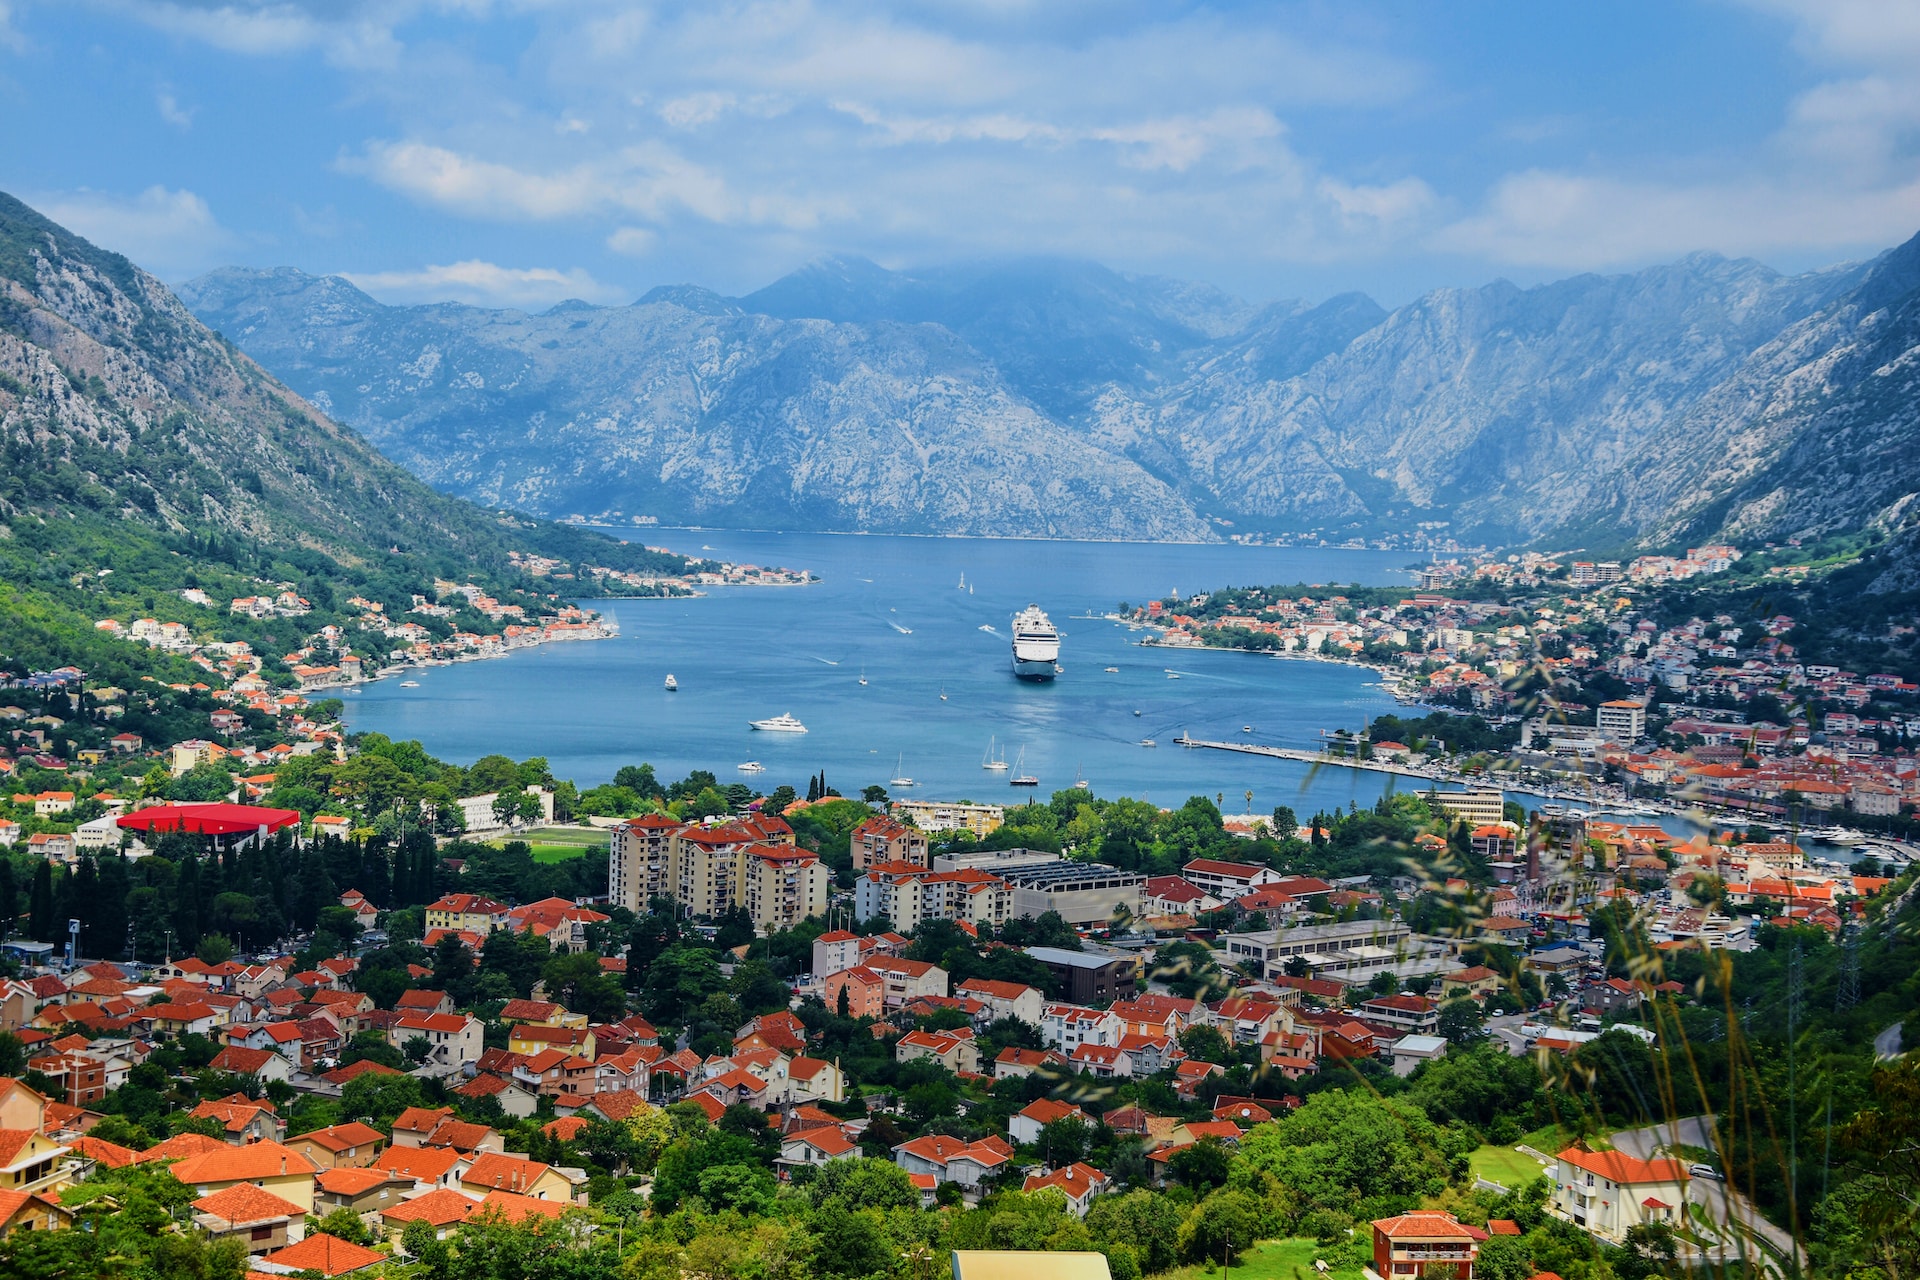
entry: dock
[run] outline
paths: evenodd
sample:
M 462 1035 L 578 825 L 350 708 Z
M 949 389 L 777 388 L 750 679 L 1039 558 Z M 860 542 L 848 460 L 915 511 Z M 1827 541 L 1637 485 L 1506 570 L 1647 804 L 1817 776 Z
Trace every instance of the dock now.
M 1352 757 L 1244 742 L 1195 740 L 1184 733 L 1172 740 L 1174 744 L 1185 747 L 1230 751 L 1318 765 L 1326 765 L 1391 774 L 1434 782 L 1439 780 L 1436 774 L 1410 765 L 1370 760 L 1362 760 Z

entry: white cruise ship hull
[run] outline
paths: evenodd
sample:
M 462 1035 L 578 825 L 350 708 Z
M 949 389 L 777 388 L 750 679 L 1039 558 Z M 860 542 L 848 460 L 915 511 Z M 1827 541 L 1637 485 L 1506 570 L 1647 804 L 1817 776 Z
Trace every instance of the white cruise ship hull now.
M 1037 681 L 1049 681 L 1055 678 L 1056 672 L 1055 662 L 1051 659 L 1025 658 L 1016 655 L 1012 662 L 1013 673 L 1020 679 Z

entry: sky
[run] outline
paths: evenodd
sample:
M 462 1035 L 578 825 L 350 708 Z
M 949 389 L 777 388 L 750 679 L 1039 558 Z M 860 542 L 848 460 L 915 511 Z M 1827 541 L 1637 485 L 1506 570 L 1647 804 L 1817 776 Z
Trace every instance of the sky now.
M 1202 280 L 1256 302 L 1363 290 L 1392 306 L 1433 288 L 1629 270 L 1700 250 L 1756 258 L 1789 272 L 1872 255 L 1920 229 L 1920 0 L 1666 0 L 1595 5 L 1004 0 L 654 4 L 593 0 L 0 0 L 0 187 L 172 282 L 227 263 L 344 275 L 389 303 L 446 300 L 539 309 L 566 298 L 621 304 L 660 284 L 689 283 L 741 294 L 826 254 L 859 254 L 891 267 L 1034 255 L 1086 257 L 1120 270 Z

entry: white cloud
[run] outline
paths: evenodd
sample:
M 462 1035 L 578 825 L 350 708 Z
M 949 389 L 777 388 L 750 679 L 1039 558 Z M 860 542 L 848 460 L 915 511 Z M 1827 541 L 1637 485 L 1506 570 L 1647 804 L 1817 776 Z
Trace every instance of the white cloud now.
M 47 195 L 31 202 L 46 216 L 100 246 L 123 254 L 139 265 L 163 277 L 175 279 L 216 264 L 236 243 L 235 237 L 220 226 L 205 201 L 194 192 L 155 185 L 131 198 L 88 189 Z
M 606 242 L 608 247 L 615 252 L 628 256 L 641 257 L 651 252 L 658 244 L 658 235 L 650 229 L 631 226 L 622 226 L 609 235 Z
M 480 260 L 468 260 L 445 265 L 431 265 L 413 270 L 345 274 L 345 278 L 375 297 L 390 303 L 462 302 L 474 305 L 538 310 L 569 299 L 608 303 L 624 300 L 624 294 L 616 287 L 600 283 L 583 269 L 511 268 Z
M 26 47 L 26 41 L 12 25 L 12 7 L 8 0 L 0 0 L 0 48 L 22 53 Z
M 162 87 L 156 94 L 156 103 L 159 114 L 164 121 L 181 129 L 190 129 L 197 108 L 183 108 L 170 88 Z
M 1874 190 L 1839 191 L 1787 181 L 1754 179 L 1695 184 L 1637 181 L 1550 171 L 1533 171 L 1511 176 L 1498 184 L 1482 210 L 1441 229 L 1432 239 L 1433 248 L 1503 263 L 1550 268 L 1603 268 L 1638 264 L 1709 246 L 1723 253 L 1753 255 L 1816 251 L 1849 252 L 1860 246 L 1883 246 L 1907 239 L 1920 224 L 1920 180 Z
M 318 49 L 334 65 L 360 69 L 391 68 L 402 51 L 394 27 L 422 9 L 469 8 L 459 3 L 417 3 L 404 0 L 94 0 L 100 6 L 125 15 L 174 36 L 198 41 L 226 52 L 249 56 L 284 56 Z

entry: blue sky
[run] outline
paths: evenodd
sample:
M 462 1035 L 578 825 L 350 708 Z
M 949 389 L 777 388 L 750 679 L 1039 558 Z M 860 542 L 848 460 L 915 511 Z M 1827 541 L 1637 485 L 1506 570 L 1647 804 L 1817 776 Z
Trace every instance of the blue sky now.
M 692 282 L 743 293 L 823 253 L 858 253 L 892 266 L 1025 254 L 1088 256 L 1119 269 L 1202 279 L 1256 301 L 1364 289 L 1390 305 L 1437 286 L 1629 269 L 1699 249 L 1756 257 L 1788 271 L 1871 254 L 1920 231 L 1920 5 L 1856 0 L 1557 5 L 1471 3 L 1200 5 L 1007 0 L 842 5 L 826 0 L 654 5 L 592 0 L 0 0 L 0 186 L 173 281 L 226 262 L 345 274 L 387 301 L 449 299 L 537 308 L 569 296 L 621 303 L 660 283 Z

